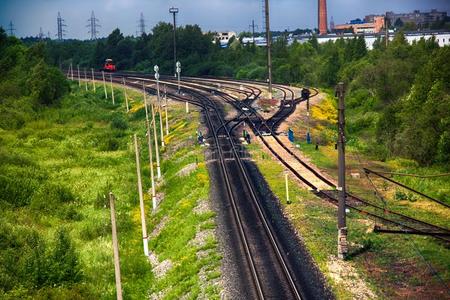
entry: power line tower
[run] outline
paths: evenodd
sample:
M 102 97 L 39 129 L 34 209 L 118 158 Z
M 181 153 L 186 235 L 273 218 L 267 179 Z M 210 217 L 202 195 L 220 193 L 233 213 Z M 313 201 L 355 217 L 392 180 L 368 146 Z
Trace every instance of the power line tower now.
M 146 28 L 144 16 L 142 12 L 141 12 L 139 21 L 138 22 L 138 32 L 140 36 L 141 36 L 146 33 Z
M 11 20 L 9 24 L 7 31 L 8 30 L 10 34 L 10 36 L 14 36 L 14 31 L 17 29 L 15 29 L 13 24 Z
M 255 28 L 258 28 L 259 30 L 259 26 L 257 25 L 255 25 L 255 21 L 253 20 L 252 19 L 252 23 L 253 24 L 249 25 L 250 30 L 251 28 L 252 38 L 252 42 L 255 43 Z
M 43 40 L 45 36 L 43 32 L 42 27 L 40 27 L 40 31 L 38 35 L 39 40 Z
M 65 35 L 66 31 L 66 30 L 63 28 L 68 26 L 65 24 L 65 20 L 61 18 L 60 12 L 58 12 L 57 23 L 57 34 L 58 40 L 62 41 Z
M 87 32 L 91 34 L 91 40 L 96 40 L 97 38 L 97 34 L 100 32 L 96 29 L 101 27 L 99 23 L 99 20 L 96 18 L 95 17 L 94 11 L 91 12 L 91 18 L 87 20 L 89 22 L 87 26 L 85 26 L 90 28 L 91 29 Z

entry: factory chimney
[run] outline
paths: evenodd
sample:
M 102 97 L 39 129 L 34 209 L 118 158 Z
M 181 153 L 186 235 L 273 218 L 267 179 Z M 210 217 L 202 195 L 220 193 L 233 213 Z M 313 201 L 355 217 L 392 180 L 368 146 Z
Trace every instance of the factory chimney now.
M 318 0 L 318 25 L 319 33 L 320 35 L 324 35 L 327 34 L 327 13 L 326 0 Z

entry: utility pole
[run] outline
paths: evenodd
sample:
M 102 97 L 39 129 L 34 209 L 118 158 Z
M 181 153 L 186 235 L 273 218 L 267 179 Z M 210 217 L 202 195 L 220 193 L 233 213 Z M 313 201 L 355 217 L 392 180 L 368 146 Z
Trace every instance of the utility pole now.
M 91 17 L 88 20 L 88 25 L 85 27 L 89 27 L 89 29 L 88 33 L 92 34 L 91 35 L 91 40 L 95 40 L 97 39 L 97 35 L 99 32 L 97 29 L 102 26 L 98 25 L 99 21 L 95 16 L 94 11 L 91 12 L 91 13 Z
M 95 69 L 91 68 L 92 78 L 92 82 L 94 94 L 96 91 L 96 89 L 94 75 L 94 70 Z
M 138 145 L 137 136 L 138 135 L 134 134 L 134 142 L 136 157 L 136 165 L 137 173 L 138 185 L 138 189 L 140 204 L 140 208 L 141 222 L 142 228 L 143 242 L 144 252 L 145 256 L 149 257 L 148 240 L 147 231 L 145 217 L 145 209 L 143 195 L 142 183 L 141 176 L 140 165 L 139 150 Z
M 144 103 L 146 118 L 147 141 L 148 145 L 149 159 L 150 168 L 151 180 L 152 205 L 153 211 L 157 210 L 156 209 L 156 194 L 154 177 L 153 158 L 153 153 L 151 137 L 150 128 L 148 105 L 146 95 L 144 81 L 143 83 Z
M 268 76 L 268 80 L 269 96 L 272 100 L 272 68 L 271 47 L 271 42 L 270 23 L 269 4 L 269 0 L 265 0 L 265 22 L 266 30 L 267 50 L 267 58 Z
M 165 147 L 164 139 L 163 126 L 161 110 L 160 88 L 159 81 L 160 76 L 159 73 L 159 68 L 156 64 L 154 67 L 156 83 L 157 87 L 157 96 L 158 110 L 160 125 L 161 144 L 162 147 Z
M 104 71 L 102 71 L 103 84 L 104 88 L 105 98 L 106 99 L 108 98 L 107 93 L 106 87 L 105 76 Z
M 127 94 L 127 90 L 125 78 L 123 77 L 124 93 L 126 104 L 127 114 L 129 111 L 129 107 Z
M 176 45 L 176 14 L 179 13 L 179 9 L 174 7 L 172 7 L 169 9 L 169 13 L 173 14 L 173 38 L 174 50 L 173 48 L 174 54 L 174 61 L 175 71 L 176 69 L 177 56 Z M 175 75 L 176 77 L 176 72 Z
M 114 92 L 112 81 L 112 74 L 110 74 L 110 83 L 112 98 L 112 104 L 115 105 L 115 101 Z
M 60 12 L 58 12 L 57 21 L 57 37 L 59 41 L 62 41 L 65 35 L 66 31 L 66 30 L 63 28 L 68 26 L 65 24 L 65 20 L 61 18 Z
M 115 276 L 116 286 L 116 290 L 117 300 L 122 300 L 122 292 L 121 281 L 120 266 L 119 251 L 117 233 L 116 223 L 115 208 L 115 196 L 111 192 L 109 193 L 110 209 L 111 216 L 112 234 L 113 251 L 114 259 Z
M 344 101 L 345 93 L 344 83 L 340 82 L 336 88 L 336 94 L 338 98 L 338 188 L 337 186 L 338 194 L 338 221 L 337 219 L 338 227 L 338 257 L 344 260 L 348 252 L 346 218 L 346 193 L 345 170 L 345 105 Z
M 14 36 L 14 31 L 17 29 L 15 29 L 13 24 L 11 20 L 9 24 L 7 31 L 8 30 L 10 34 L 10 36 Z
M 140 35 L 141 36 L 146 33 L 145 27 L 146 28 L 144 16 L 142 12 L 141 12 L 139 21 L 138 22 L 138 29 L 139 29 L 138 31 Z

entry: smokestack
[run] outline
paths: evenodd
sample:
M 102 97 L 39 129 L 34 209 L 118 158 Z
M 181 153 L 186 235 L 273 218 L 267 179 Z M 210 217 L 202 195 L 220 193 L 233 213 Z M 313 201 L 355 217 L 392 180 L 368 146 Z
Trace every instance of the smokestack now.
M 324 35 L 327 34 L 327 13 L 326 0 L 318 0 L 318 25 L 319 33 L 320 35 Z

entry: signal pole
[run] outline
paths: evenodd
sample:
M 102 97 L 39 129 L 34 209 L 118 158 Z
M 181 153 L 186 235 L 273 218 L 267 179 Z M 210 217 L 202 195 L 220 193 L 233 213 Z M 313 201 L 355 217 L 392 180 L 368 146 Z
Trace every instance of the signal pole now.
M 174 53 L 174 65 L 176 71 L 177 52 L 176 49 L 176 14 L 179 13 L 179 9 L 174 7 L 172 7 L 169 9 L 169 13 L 173 14 L 173 35 Z M 176 77 L 176 73 L 175 71 L 175 75 Z
M 65 35 L 66 30 L 62 27 L 67 27 L 66 23 L 65 25 L 65 20 L 61 18 L 60 12 L 58 12 L 57 21 L 57 36 L 59 41 L 62 41 Z
M 345 170 L 345 105 L 344 100 L 345 92 L 344 83 L 340 82 L 336 88 L 336 94 L 338 98 L 338 162 L 338 188 L 337 186 L 338 193 L 338 221 L 337 219 L 338 227 L 338 258 L 345 259 L 348 252 L 346 219 L 346 193 Z
M 85 27 L 89 27 L 90 30 L 87 32 L 91 34 L 91 40 L 96 40 L 97 38 L 97 34 L 100 32 L 96 29 L 100 27 L 102 27 L 98 24 L 99 20 L 95 17 L 94 10 L 93 12 L 92 10 L 90 19 L 88 19 L 88 25 Z
M 269 97 L 272 98 L 272 68 L 271 47 L 271 42 L 270 23 L 269 4 L 269 0 L 265 0 L 265 22 L 266 30 L 267 50 L 267 59 L 268 77 L 268 81 Z

